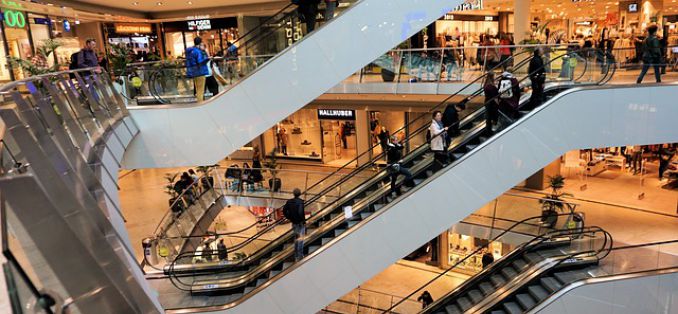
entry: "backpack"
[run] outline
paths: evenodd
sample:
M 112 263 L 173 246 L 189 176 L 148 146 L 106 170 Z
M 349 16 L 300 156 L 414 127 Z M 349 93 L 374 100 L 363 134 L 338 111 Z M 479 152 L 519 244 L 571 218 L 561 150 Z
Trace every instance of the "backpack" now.
M 500 81 L 499 86 L 499 90 L 500 98 L 503 99 L 508 99 L 513 98 L 513 91 L 512 80 L 509 78 L 502 78 Z
M 72 54 L 71 53 L 70 59 L 69 70 L 76 70 L 78 67 L 78 56 L 80 52 L 81 51 L 79 51 Z

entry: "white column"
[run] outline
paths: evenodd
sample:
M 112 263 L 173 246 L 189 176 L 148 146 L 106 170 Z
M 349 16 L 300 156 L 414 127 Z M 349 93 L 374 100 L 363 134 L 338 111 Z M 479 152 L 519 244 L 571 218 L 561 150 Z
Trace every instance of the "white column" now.
M 530 8 L 531 0 L 514 0 L 514 40 L 517 45 L 519 43 L 530 36 L 526 33 L 530 31 Z
M 357 151 L 358 155 L 366 151 L 370 148 L 371 143 L 370 141 L 371 139 L 369 135 L 369 125 L 370 125 L 368 116 L 366 110 L 356 110 L 356 119 L 355 123 L 356 131 Z M 367 154 L 358 160 L 358 164 L 361 165 L 369 162 L 369 157 Z

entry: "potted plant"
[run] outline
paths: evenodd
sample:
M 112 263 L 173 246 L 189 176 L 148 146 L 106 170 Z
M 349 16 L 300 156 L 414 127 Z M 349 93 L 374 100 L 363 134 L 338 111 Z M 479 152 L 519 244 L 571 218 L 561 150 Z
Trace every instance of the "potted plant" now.
M 178 171 L 177 173 L 165 173 L 164 177 L 166 181 L 165 189 L 165 193 L 170 196 L 168 202 L 171 207 L 172 212 L 179 214 L 184 210 L 183 202 L 176 202 L 179 196 L 177 192 L 174 188 L 176 179 L 179 175 Z
M 59 70 L 60 64 L 56 63 L 49 67 L 47 60 L 49 60 L 56 49 L 60 47 L 61 43 L 57 40 L 53 39 L 46 39 L 41 42 L 41 45 L 36 50 L 35 54 L 31 60 L 27 60 L 15 57 L 8 56 L 9 63 L 14 67 L 21 69 L 27 76 L 34 76 L 49 73 L 56 72 Z
M 201 174 L 200 182 L 203 191 L 206 191 L 210 189 L 214 186 L 214 177 L 210 175 L 211 170 L 216 167 L 217 167 L 217 165 L 214 165 L 210 166 L 200 166 L 196 167 L 196 171 Z
M 551 228 L 556 225 L 558 218 L 558 213 L 564 211 L 566 204 L 561 198 L 565 196 L 574 196 L 571 194 L 562 192 L 565 179 L 560 175 L 553 176 L 549 176 L 549 187 L 551 190 L 550 194 L 539 200 L 542 208 L 542 216 L 541 220 L 543 225 L 549 228 Z

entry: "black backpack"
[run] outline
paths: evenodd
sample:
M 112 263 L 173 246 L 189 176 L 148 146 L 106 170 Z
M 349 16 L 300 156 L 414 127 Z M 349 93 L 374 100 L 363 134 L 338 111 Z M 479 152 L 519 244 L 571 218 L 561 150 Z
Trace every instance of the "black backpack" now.
M 72 54 L 71 53 L 70 59 L 69 70 L 76 70 L 78 67 L 78 56 L 80 52 L 81 51 L 79 51 Z

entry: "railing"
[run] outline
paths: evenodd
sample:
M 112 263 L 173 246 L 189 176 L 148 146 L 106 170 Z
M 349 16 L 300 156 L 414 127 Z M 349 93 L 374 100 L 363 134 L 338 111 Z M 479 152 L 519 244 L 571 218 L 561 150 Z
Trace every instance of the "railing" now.
M 161 219 L 153 234 L 158 246 L 158 254 L 168 262 L 174 261 L 180 253 L 186 251 L 193 252 L 203 245 L 205 236 L 212 241 L 223 239 L 231 256 L 239 254 L 247 256 L 264 247 L 271 239 L 260 239 L 270 237 L 275 238 L 290 230 L 288 225 L 279 225 L 283 218 L 274 210 L 287 200 L 293 197 L 292 190 L 297 187 L 304 191 L 310 185 L 323 184 L 319 180 L 328 180 L 327 172 L 264 168 L 242 168 L 232 167 L 207 167 L 205 173 L 192 183 L 181 193 L 172 197 L 169 208 Z M 225 196 L 229 203 L 238 202 L 239 198 L 248 198 L 247 203 L 267 208 L 266 212 L 256 214 L 256 222 L 239 230 L 222 232 L 216 228 L 205 228 L 198 223 L 212 206 L 222 206 L 225 201 L 221 201 Z M 351 191 L 339 191 L 335 194 L 323 195 L 324 202 L 329 203 Z M 189 254 L 185 262 L 192 263 L 193 255 Z M 357 175 L 363 178 L 371 177 L 371 173 Z M 342 177 L 348 174 L 336 173 L 332 177 Z M 146 259 L 146 264 L 155 265 Z
M 82 273 L 81 277 L 103 282 L 100 278 L 87 277 L 87 272 L 103 266 L 101 259 L 120 259 L 108 268 L 124 276 L 131 276 L 134 267 L 125 263 L 134 256 L 115 227 L 122 225 L 123 217 L 114 197 L 107 192 L 116 189 L 118 168 L 124 148 L 139 131 L 132 120 L 128 119 L 124 101 L 116 92 L 107 73 L 98 73 L 93 69 L 82 70 L 57 72 L 32 77 L 0 86 L 0 116 L 3 122 L 3 131 L 0 149 L 0 180 L 3 186 L 0 196 L 0 219 L 2 230 L 2 250 L 7 261 L 4 266 L 13 310 L 17 313 L 87 312 L 91 301 L 117 292 L 109 291 L 96 296 L 72 295 L 75 283 L 69 273 L 61 272 L 70 257 L 82 265 L 88 261 L 91 269 Z M 53 239 L 68 235 L 54 233 L 59 229 L 78 234 L 83 237 L 67 244 Z M 81 261 L 76 254 L 67 258 L 54 253 L 65 247 L 64 254 L 73 254 L 72 248 L 79 248 L 85 259 Z M 97 238 L 101 234 L 107 238 L 95 246 L 79 247 Z M 57 220 L 40 224 L 51 217 Z M 52 252 L 45 251 L 45 247 L 51 247 Z M 118 304 L 120 310 L 127 305 Z

